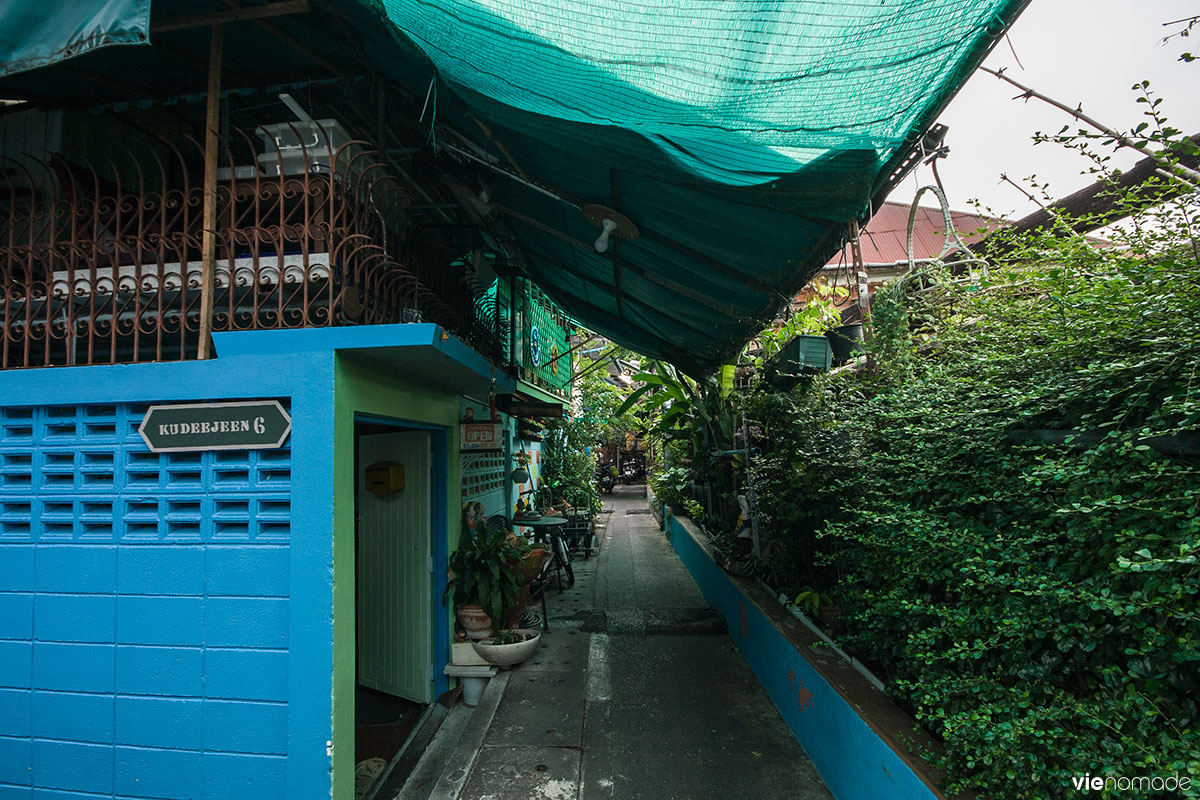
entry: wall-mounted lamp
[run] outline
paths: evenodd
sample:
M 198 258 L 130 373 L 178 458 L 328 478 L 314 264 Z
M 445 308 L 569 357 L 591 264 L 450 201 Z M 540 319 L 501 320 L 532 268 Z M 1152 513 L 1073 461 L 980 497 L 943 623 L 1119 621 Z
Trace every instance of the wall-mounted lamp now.
M 636 225 L 622 214 L 610 208 L 600 205 L 592 204 L 583 207 L 582 211 L 590 223 L 602 230 L 595 242 L 594 248 L 597 253 L 606 253 L 610 246 L 610 237 L 615 236 L 622 239 L 633 239 L 639 237 L 639 231 Z

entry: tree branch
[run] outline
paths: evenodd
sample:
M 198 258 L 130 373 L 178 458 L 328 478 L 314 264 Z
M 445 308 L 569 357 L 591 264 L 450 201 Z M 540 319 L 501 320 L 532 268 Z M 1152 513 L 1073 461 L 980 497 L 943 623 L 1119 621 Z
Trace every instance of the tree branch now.
M 1063 111 L 1115 140 L 1120 144 L 1155 160 L 1171 171 L 1171 177 L 1185 179 L 1195 188 L 1200 182 L 1200 173 L 1181 164 L 1173 164 L 1163 161 L 1162 153 L 1152 150 L 1141 143 L 1085 114 L 1080 105 L 1073 109 L 1067 105 L 1035 90 L 1007 76 L 1003 69 L 995 70 L 981 65 L 979 69 L 992 75 L 1022 91 L 1019 97 L 1039 99 Z

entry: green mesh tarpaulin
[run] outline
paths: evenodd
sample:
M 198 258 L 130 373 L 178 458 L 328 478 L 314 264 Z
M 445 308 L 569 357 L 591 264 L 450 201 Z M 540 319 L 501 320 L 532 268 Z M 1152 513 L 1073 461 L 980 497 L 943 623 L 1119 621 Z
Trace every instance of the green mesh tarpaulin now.
M 99 47 L 115 44 L 143 44 L 148 41 L 150 9 L 150 0 L 84 0 L 71 3 L 54 3 L 47 0 L 0 0 L 0 76 L 45 66 Z
M 427 53 L 444 79 L 516 109 L 578 123 L 619 126 L 650 138 L 670 158 L 698 177 L 736 185 L 755 184 L 791 173 L 832 151 L 873 150 L 885 162 L 900 146 L 929 104 L 958 86 L 979 44 L 1003 32 L 1006 3 L 991 0 L 857 2 L 672 0 L 631 3 L 627 0 L 459 1 L 384 0 L 389 18 Z
M 440 158 L 423 180 L 458 179 L 474 222 L 512 270 L 527 275 L 577 321 L 646 355 L 665 358 L 695 373 L 727 361 L 842 244 L 850 220 L 864 221 L 920 147 L 925 131 L 1028 0 L 329 0 L 271 23 L 289 33 L 283 41 L 249 22 L 225 26 L 226 72 L 249 87 L 255 75 L 291 76 L 298 53 L 280 42 L 298 41 L 302 50 L 350 67 L 335 76 L 349 83 L 368 71 L 404 87 L 413 101 L 388 110 L 407 126 L 422 125 Z M 110 101 L 203 92 L 208 32 L 200 29 L 173 34 L 168 47 L 105 48 L 60 68 L 30 69 L 101 44 L 136 40 L 145 33 L 150 0 L 0 0 L 0 97 L 54 98 L 86 107 L 98 90 Z M 615 209 L 636 224 L 639 235 L 599 253 L 591 247 L 599 232 L 581 210 L 591 203 Z M 231 8 L 227 0 L 153 0 L 156 23 Z M 362 50 L 332 53 L 329 31 L 352 26 Z M 79 65 L 108 82 L 82 85 L 71 73 Z
M 441 140 L 453 152 L 468 138 L 496 174 L 490 194 L 521 245 L 527 273 L 580 322 L 649 355 L 665 357 L 697 372 L 730 357 L 841 245 L 848 221 L 869 217 L 871 204 L 950 98 L 1026 3 L 1022 0 L 888 0 L 849 2 L 801 0 L 381 0 L 388 21 L 426 56 L 438 78 L 428 101 L 457 134 Z M 638 225 L 641 235 L 600 254 L 589 248 L 598 232 L 579 211 L 590 202 L 615 208 Z

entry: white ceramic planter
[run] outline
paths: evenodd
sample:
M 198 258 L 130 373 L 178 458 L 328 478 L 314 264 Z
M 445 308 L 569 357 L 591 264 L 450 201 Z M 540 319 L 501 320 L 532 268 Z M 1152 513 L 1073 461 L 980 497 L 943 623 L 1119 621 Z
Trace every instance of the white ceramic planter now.
M 492 640 L 472 641 L 472 646 L 478 655 L 490 664 L 503 667 L 508 667 L 521 662 L 525 660 L 535 652 L 540 642 L 540 632 L 529 629 L 517 629 L 519 633 L 532 634 L 532 638 L 520 642 L 509 644 L 494 644 Z

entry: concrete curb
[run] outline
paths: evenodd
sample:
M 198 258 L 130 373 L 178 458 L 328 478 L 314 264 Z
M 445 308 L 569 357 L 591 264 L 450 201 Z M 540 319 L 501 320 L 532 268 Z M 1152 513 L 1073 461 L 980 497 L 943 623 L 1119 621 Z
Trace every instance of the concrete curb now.
M 437 736 L 416 767 L 412 776 L 394 800 L 456 800 L 469 776 L 508 684 L 511 672 L 503 671 L 489 681 L 477 707 L 473 709 L 458 705 L 448 716 Z M 440 776 L 427 794 L 424 790 L 435 775 Z
M 672 545 L 710 602 L 724 615 L 729 624 L 732 641 L 741 652 L 836 799 L 849 800 L 870 797 L 886 797 L 890 800 L 944 800 L 937 773 L 908 747 L 907 739 L 923 740 L 912 732 L 913 722 L 900 709 L 797 620 L 757 581 L 732 576 L 717 567 L 709 549 L 708 537 L 687 518 L 668 514 Z
M 609 635 L 602 633 L 593 634 L 589 644 L 584 714 L 584 740 L 588 743 L 581 756 L 581 781 L 580 800 L 611 800 L 613 795 L 613 749 L 611 719 L 611 703 L 612 689 L 609 662 Z

